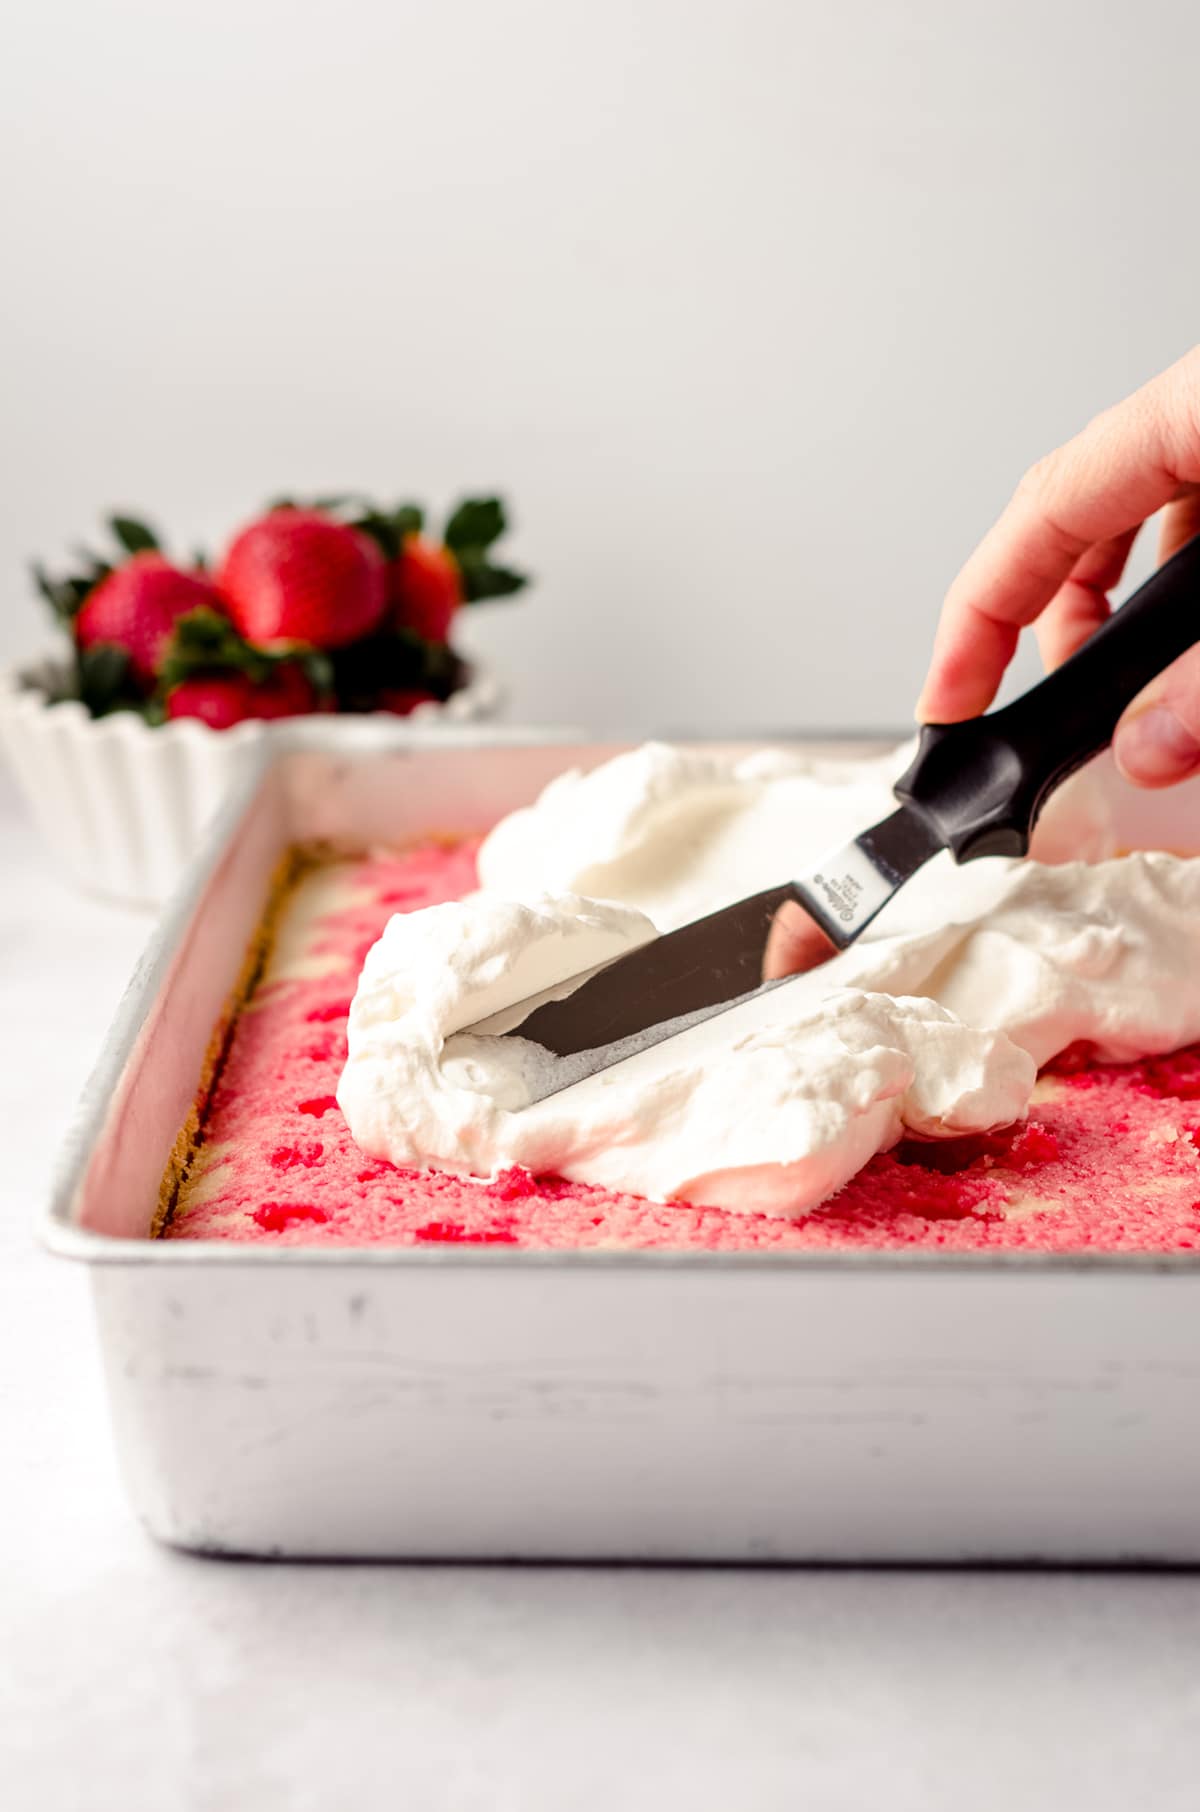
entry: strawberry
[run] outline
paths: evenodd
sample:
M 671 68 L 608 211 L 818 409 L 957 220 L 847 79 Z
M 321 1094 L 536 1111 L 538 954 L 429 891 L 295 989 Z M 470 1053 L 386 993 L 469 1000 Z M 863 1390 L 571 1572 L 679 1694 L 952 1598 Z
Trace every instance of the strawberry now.
M 444 646 L 459 605 L 512 596 L 528 583 L 525 573 L 497 564 L 493 556 L 496 543 L 507 531 L 507 516 L 502 500 L 496 496 L 462 498 L 446 520 L 440 540 L 424 535 L 424 510 L 410 501 L 386 508 L 358 495 L 319 500 L 310 507 L 368 535 L 387 560 L 388 620 L 394 629 L 409 630 L 429 645 Z
M 148 691 L 153 685 L 163 651 L 178 618 L 198 608 L 221 609 L 221 601 L 211 582 L 201 575 L 178 568 L 157 551 L 137 551 L 124 564 L 107 573 L 88 592 L 74 617 L 74 633 L 79 650 L 88 651 L 104 643 L 126 651 L 131 675 L 137 685 Z
M 377 545 L 366 535 L 318 510 L 279 506 L 245 527 L 229 546 L 216 578 L 234 625 L 247 640 L 263 648 L 299 643 L 322 649 L 341 647 L 369 634 L 380 623 L 386 608 L 385 561 Z
M 152 709 L 165 719 L 197 718 L 215 729 L 225 729 L 248 718 L 283 718 L 327 709 L 330 699 L 332 675 L 328 656 L 308 648 L 294 658 L 275 656 L 249 644 L 224 615 L 201 609 L 181 618 L 171 634 L 160 668 L 158 696 Z
M 447 642 L 452 621 L 463 599 L 462 577 L 456 560 L 448 549 L 418 534 L 409 534 L 404 539 L 400 555 L 388 565 L 388 593 L 395 627 L 409 630 L 429 643 L 442 644 Z
M 202 673 L 182 681 L 166 693 L 165 710 L 166 719 L 194 718 L 214 729 L 226 729 L 249 718 L 274 719 L 307 714 L 318 709 L 317 693 L 299 665 L 279 663 L 265 680 L 255 682 L 247 672 Z

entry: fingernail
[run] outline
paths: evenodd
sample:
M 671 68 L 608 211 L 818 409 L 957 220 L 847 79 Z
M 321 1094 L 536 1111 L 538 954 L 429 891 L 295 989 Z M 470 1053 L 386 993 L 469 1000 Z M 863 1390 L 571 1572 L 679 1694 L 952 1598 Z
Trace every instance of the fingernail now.
M 1117 765 L 1126 778 L 1143 785 L 1163 785 L 1182 779 L 1200 767 L 1200 743 L 1169 707 L 1154 705 L 1140 712 L 1119 727 L 1114 742 L 1114 754 Z

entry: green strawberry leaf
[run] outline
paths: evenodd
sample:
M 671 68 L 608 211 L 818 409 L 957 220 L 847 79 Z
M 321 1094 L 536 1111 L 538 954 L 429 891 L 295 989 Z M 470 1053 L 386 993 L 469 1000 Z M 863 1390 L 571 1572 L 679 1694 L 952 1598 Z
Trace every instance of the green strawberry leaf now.
M 114 569 L 112 563 L 93 553 L 86 547 L 77 544 L 73 550 L 74 556 L 85 570 L 86 575 L 92 584 L 98 583 L 100 579 L 109 575 Z
M 529 582 L 528 576 L 514 569 L 493 564 L 485 555 L 471 551 L 456 554 L 462 577 L 464 599 L 469 603 L 511 596 L 525 587 Z
M 70 629 L 82 605 L 97 581 L 91 574 L 54 578 L 39 564 L 35 564 L 30 568 L 36 588 L 49 605 L 62 626 Z
M 94 717 L 100 717 L 118 709 L 135 706 L 141 702 L 133 679 L 129 654 L 125 649 L 114 644 L 100 642 L 82 651 L 78 655 L 78 696 Z
M 82 600 L 78 595 L 75 585 L 71 580 L 54 580 L 40 563 L 35 563 L 30 567 L 36 588 L 62 623 L 68 627 L 72 623 Z
M 493 563 L 489 551 L 494 543 L 507 529 L 507 519 L 501 498 L 465 499 L 451 515 L 445 530 L 445 544 L 454 555 L 462 575 L 464 599 L 469 603 L 510 596 L 522 589 L 528 582 L 527 576 L 515 569 Z
M 99 580 L 85 576 L 62 580 L 62 588 L 72 601 L 71 607 L 72 615 L 76 614 Z
M 299 663 L 310 683 L 319 695 L 326 696 L 333 692 L 335 680 L 334 665 L 329 655 L 323 651 L 312 648 L 305 648 L 298 656 Z
M 399 555 L 402 537 L 398 533 L 391 517 L 373 509 L 362 515 L 355 517 L 348 525 L 365 534 L 377 544 L 386 560 L 393 562 Z
M 244 672 L 255 684 L 265 680 L 271 672 L 274 658 L 255 648 L 240 635 L 226 617 L 207 607 L 200 607 L 178 618 L 166 647 L 159 671 L 160 691 L 164 694 L 183 681 L 199 673 Z
M 419 533 L 423 525 L 424 512 L 418 505 L 402 503 L 389 511 L 359 500 L 359 513 L 343 517 L 347 524 L 370 536 L 377 544 L 389 562 L 398 559 L 407 536 Z
M 40 562 L 35 561 L 30 564 L 30 572 L 39 593 L 55 610 L 59 610 L 61 606 L 60 589 L 58 584 L 51 579 L 45 568 Z
M 446 524 L 443 537 L 445 545 L 455 554 L 482 553 L 503 534 L 507 525 L 503 502 L 497 497 L 464 499 L 456 507 Z
M 149 527 L 137 519 L 119 515 L 108 517 L 108 526 L 120 546 L 130 555 L 145 551 L 159 551 L 161 545 L 159 539 Z

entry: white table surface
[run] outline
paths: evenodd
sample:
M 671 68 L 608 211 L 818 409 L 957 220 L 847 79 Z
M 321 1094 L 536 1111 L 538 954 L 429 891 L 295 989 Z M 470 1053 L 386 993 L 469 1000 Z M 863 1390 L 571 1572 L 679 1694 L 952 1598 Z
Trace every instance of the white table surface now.
M 51 875 L 0 778 L 0 1000 L 5 1048 L 0 1106 L 6 1181 L 0 1211 L 0 1480 L 0 1804 L 9 1812 L 175 1812 L 308 1812 L 309 1808 L 579 1812 L 686 1807 L 691 1812 L 876 1812 L 1182 1809 L 1200 1805 L 1200 1577 L 1185 1574 L 279 1565 L 193 1559 L 158 1549 L 131 1519 L 115 1475 L 84 1277 L 35 1249 L 29 1230 L 62 1130 L 149 921 L 75 896 Z

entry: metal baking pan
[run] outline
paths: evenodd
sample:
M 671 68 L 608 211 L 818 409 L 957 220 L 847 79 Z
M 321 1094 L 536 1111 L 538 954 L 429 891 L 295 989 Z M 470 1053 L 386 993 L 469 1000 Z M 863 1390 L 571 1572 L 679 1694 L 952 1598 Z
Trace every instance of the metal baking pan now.
M 1200 1257 L 878 1254 L 539 1253 L 498 1247 L 284 1249 L 150 1240 L 161 1176 L 196 1093 L 210 1036 L 236 980 L 280 851 L 297 838 L 401 839 L 430 830 L 478 829 L 534 795 L 555 771 L 605 759 L 614 749 L 498 741 L 495 732 L 345 740 L 336 729 L 287 739 L 226 813 L 166 915 L 128 992 L 79 1116 L 43 1230 L 51 1248 L 90 1266 L 119 1453 L 133 1503 L 162 1541 L 213 1554 L 332 1557 L 495 1557 L 761 1561 L 1200 1561 Z M 1200 848 L 1200 792 L 1193 787 L 1142 805 L 1131 841 Z

